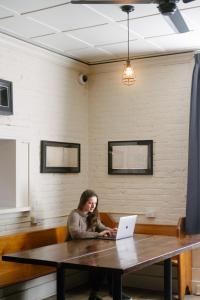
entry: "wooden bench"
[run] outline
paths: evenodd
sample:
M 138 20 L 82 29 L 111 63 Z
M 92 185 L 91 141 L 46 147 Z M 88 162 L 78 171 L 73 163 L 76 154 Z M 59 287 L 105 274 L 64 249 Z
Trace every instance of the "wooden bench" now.
M 19 251 L 31 249 L 52 244 L 64 242 L 68 234 L 67 227 L 63 225 L 63 227 L 50 228 L 46 229 L 36 229 L 31 231 L 12 234 L 0 236 L 0 288 L 26 281 L 32 279 L 49 274 L 55 272 L 55 268 L 53 267 L 41 266 L 24 264 L 20 264 L 9 262 L 2 261 L 1 256 L 6 253 L 18 252 Z
M 192 251 L 188 251 L 178 255 L 172 259 L 172 263 L 177 266 L 178 270 L 178 292 L 179 300 L 183 300 L 186 293 L 187 294 L 192 294 Z M 185 218 L 180 218 L 176 225 L 154 224 L 136 224 L 135 233 L 142 234 L 164 235 L 182 237 L 180 236 L 184 236 Z M 113 218 L 111 213 L 105 213 L 100 213 L 100 217 L 103 223 L 107 226 L 112 227 L 110 228 L 116 227 L 117 223 Z
M 68 234 L 67 227 L 63 225 L 63 227 L 36 229 L 32 231 L 24 232 L 2 236 L 0 236 L 0 256 L 1 256 L 6 253 L 10 253 L 25 250 L 31 249 L 52 244 L 64 242 Z M 25 264 L 20 264 L 2 261 L 0 257 L 0 288 L 19 283 L 55 272 L 55 268 L 52 267 L 31 265 Z M 183 300 L 185 293 L 192 293 L 192 288 L 191 284 L 192 280 L 192 258 L 191 251 L 188 251 L 173 258 L 173 263 L 178 267 L 179 300 Z M 175 236 L 180 236 L 184 234 L 184 218 L 181 218 L 177 225 L 149 224 L 136 224 L 135 233 L 166 235 Z M 116 223 L 110 214 L 106 213 L 101 213 L 100 215 L 101 219 L 106 226 L 115 227 Z

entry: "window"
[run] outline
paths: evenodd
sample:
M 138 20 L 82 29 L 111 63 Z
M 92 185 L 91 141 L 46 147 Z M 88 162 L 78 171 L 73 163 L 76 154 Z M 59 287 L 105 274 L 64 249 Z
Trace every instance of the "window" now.
M 21 207 L 28 206 L 29 184 L 29 145 L 27 142 L 23 142 L 9 139 L 0 139 L 0 193 L 0 209 L 5 209 L 17 207 Z

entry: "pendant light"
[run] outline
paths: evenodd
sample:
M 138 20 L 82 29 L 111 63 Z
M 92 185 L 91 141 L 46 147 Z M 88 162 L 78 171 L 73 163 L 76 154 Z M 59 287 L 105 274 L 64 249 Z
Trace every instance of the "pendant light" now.
M 135 81 L 136 79 L 134 71 L 131 65 L 129 54 L 129 13 L 133 11 L 134 9 L 135 8 L 131 5 L 125 5 L 121 6 L 121 8 L 122 11 L 127 13 L 127 18 L 128 36 L 128 55 L 122 77 L 122 83 L 126 85 L 132 85 Z

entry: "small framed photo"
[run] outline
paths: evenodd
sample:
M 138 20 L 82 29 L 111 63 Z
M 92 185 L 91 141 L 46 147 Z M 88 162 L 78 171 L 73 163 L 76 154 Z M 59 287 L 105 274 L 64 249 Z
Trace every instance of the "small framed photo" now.
M 130 175 L 153 175 L 153 140 L 134 140 L 132 141 L 112 141 L 108 142 L 108 174 L 121 175 L 121 174 Z
M 12 82 L 1 79 L 0 80 L 0 114 L 5 115 L 9 115 L 13 114 L 13 97 L 12 86 Z
M 76 143 L 54 142 L 56 141 L 43 141 L 45 140 L 41 141 L 41 163 L 40 172 L 43 173 L 79 173 L 80 171 L 80 144 Z

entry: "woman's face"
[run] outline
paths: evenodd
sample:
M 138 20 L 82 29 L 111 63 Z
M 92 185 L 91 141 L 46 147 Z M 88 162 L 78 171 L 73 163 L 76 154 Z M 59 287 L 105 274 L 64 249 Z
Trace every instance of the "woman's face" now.
M 91 212 L 93 212 L 96 207 L 97 203 L 97 197 L 95 196 L 93 196 L 89 198 L 81 210 L 86 213 Z

